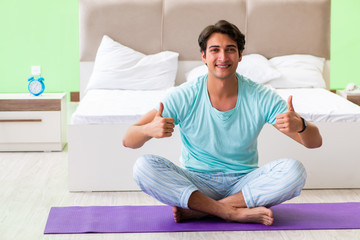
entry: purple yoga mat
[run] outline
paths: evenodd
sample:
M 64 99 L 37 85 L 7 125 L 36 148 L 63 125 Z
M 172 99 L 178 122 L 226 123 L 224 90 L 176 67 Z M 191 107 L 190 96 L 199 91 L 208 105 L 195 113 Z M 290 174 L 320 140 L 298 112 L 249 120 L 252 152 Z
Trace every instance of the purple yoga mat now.
M 207 231 L 244 231 L 267 230 L 294 230 L 317 229 L 360 229 L 360 203 L 307 203 L 305 204 L 283 204 L 272 207 L 275 221 L 272 226 L 266 226 L 261 224 L 241 223 L 230 223 L 218 218 L 207 218 L 179 223 L 174 222 L 172 214 L 172 208 L 168 206 L 101 206 L 79 207 L 55 207 L 51 208 L 45 230 L 44 234 L 69 234 L 92 233 L 131 233 L 154 232 Z

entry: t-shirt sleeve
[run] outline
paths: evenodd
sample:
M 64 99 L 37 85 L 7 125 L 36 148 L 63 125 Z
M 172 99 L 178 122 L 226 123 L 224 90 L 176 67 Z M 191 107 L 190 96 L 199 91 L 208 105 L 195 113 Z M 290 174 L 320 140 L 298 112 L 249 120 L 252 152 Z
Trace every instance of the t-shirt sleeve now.
M 193 90 L 193 88 L 190 83 L 186 83 L 178 87 L 173 91 L 168 94 L 162 101 L 162 102 L 164 106 L 163 114 L 162 116 L 166 118 L 173 118 L 175 121 L 175 125 L 178 125 L 186 116 L 191 107 L 193 99 L 194 94 L 192 90 Z M 157 110 L 159 109 L 159 105 L 154 108 Z
M 262 85 L 260 93 L 261 102 L 263 106 L 263 111 L 265 119 L 265 122 L 272 124 L 272 125 L 276 123 L 276 116 L 281 113 L 287 112 L 288 108 L 286 101 L 283 99 L 273 90 Z

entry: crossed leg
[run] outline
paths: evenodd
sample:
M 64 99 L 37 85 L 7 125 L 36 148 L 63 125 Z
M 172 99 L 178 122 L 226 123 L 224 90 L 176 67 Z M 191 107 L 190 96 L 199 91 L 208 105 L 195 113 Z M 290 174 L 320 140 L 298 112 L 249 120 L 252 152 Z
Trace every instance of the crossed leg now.
M 203 217 L 207 215 L 217 216 L 228 221 L 245 222 L 254 222 L 269 225 L 273 223 L 273 215 L 272 211 L 264 206 L 273 206 L 299 195 L 301 190 L 305 183 L 306 175 L 305 169 L 300 162 L 290 159 L 280 159 L 267 164 L 245 175 L 239 180 L 237 176 L 231 180 L 222 173 L 218 176 L 216 172 L 209 178 L 194 172 L 178 167 L 166 159 L 153 155 L 146 155 L 138 159 L 134 167 L 134 179 L 143 191 L 164 203 L 173 206 L 181 206 L 173 208 L 173 214 L 176 222 L 180 222 L 187 219 Z M 231 185 L 228 192 L 221 192 L 211 186 L 220 186 L 224 189 L 222 182 L 226 178 L 229 183 L 235 181 L 235 185 Z M 220 196 L 228 196 L 223 198 Z
M 188 202 L 189 209 L 185 209 L 178 207 L 173 207 L 173 214 L 175 222 L 180 222 L 184 220 L 197 218 L 201 218 L 209 215 L 216 216 L 222 218 L 227 221 L 260 223 L 266 225 L 271 225 L 274 220 L 272 211 L 268 208 L 264 207 L 247 208 L 242 192 L 240 192 L 225 198 L 217 201 L 207 196 L 199 191 L 194 191 L 191 195 Z

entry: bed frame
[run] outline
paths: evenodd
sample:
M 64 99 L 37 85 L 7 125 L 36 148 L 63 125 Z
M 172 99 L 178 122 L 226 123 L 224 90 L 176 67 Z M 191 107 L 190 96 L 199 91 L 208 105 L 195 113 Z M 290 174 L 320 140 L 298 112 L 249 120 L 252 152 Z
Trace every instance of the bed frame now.
M 166 50 L 179 52 L 179 67 L 176 83 L 178 85 L 185 81 L 185 72 L 201 64 L 201 57 L 197 43 L 197 38 L 201 30 L 208 25 L 213 24 L 221 18 L 236 24 L 246 37 L 245 54 L 258 53 L 268 58 L 290 54 L 309 54 L 326 58 L 327 62 L 324 76 L 329 87 L 330 29 L 330 0 L 232 0 L 226 1 L 218 0 L 79 0 L 80 19 L 79 23 L 80 37 L 80 87 L 82 96 L 91 73 L 97 49 L 104 33 L 119 42 L 145 54 L 151 54 Z M 68 125 L 69 161 L 69 191 L 118 191 L 139 190 L 132 178 L 132 165 L 139 156 L 146 153 L 161 155 L 178 163 L 181 147 L 180 137 L 177 130 L 172 138 L 151 140 L 138 150 L 123 148 L 121 139 L 130 124 L 95 124 L 93 125 Z M 259 138 L 259 165 L 283 157 L 290 157 L 303 161 L 308 173 L 306 188 L 360 188 L 360 174 L 358 174 L 358 149 L 357 136 L 360 136 L 360 128 L 354 127 L 359 123 L 332 123 L 322 122 L 317 124 L 323 136 L 323 145 L 320 149 L 309 150 L 277 131 L 270 125 L 265 126 Z

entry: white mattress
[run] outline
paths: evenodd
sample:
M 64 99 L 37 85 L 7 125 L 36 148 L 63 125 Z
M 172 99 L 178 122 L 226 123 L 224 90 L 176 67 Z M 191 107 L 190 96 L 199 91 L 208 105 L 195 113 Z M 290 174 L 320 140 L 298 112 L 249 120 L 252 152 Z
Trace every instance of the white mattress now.
M 134 123 L 143 115 L 155 107 L 167 93 L 174 89 L 172 88 L 166 90 L 148 91 L 112 90 L 90 90 L 82 100 L 72 117 L 72 124 L 101 124 L 124 123 Z M 276 89 L 280 96 L 287 100 L 289 95 L 293 95 L 293 105 L 296 112 L 297 112 L 307 120 L 313 122 L 360 122 L 360 107 L 335 94 L 323 89 L 312 88 L 310 89 Z
M 360 122 L 360 107 L 355 104 L 336 94 L 324 89 L 320 88 L 300 88 L 296 89 L 276 89 L 277 93 L 283 98 L 287 101 L 288 98 L 291 94 L 293 97 L 293 104 L 295 111 L 307 120 L 311 122 Z
M 123 123 L 135 123 L 143 115 L 158 105 L 161 100 L 175 88 L 170 88 L 166 90 L 143 91 L 125 90 L 89 90 L 81 101 L 71 119 L 71 124 L 100 124 Z

